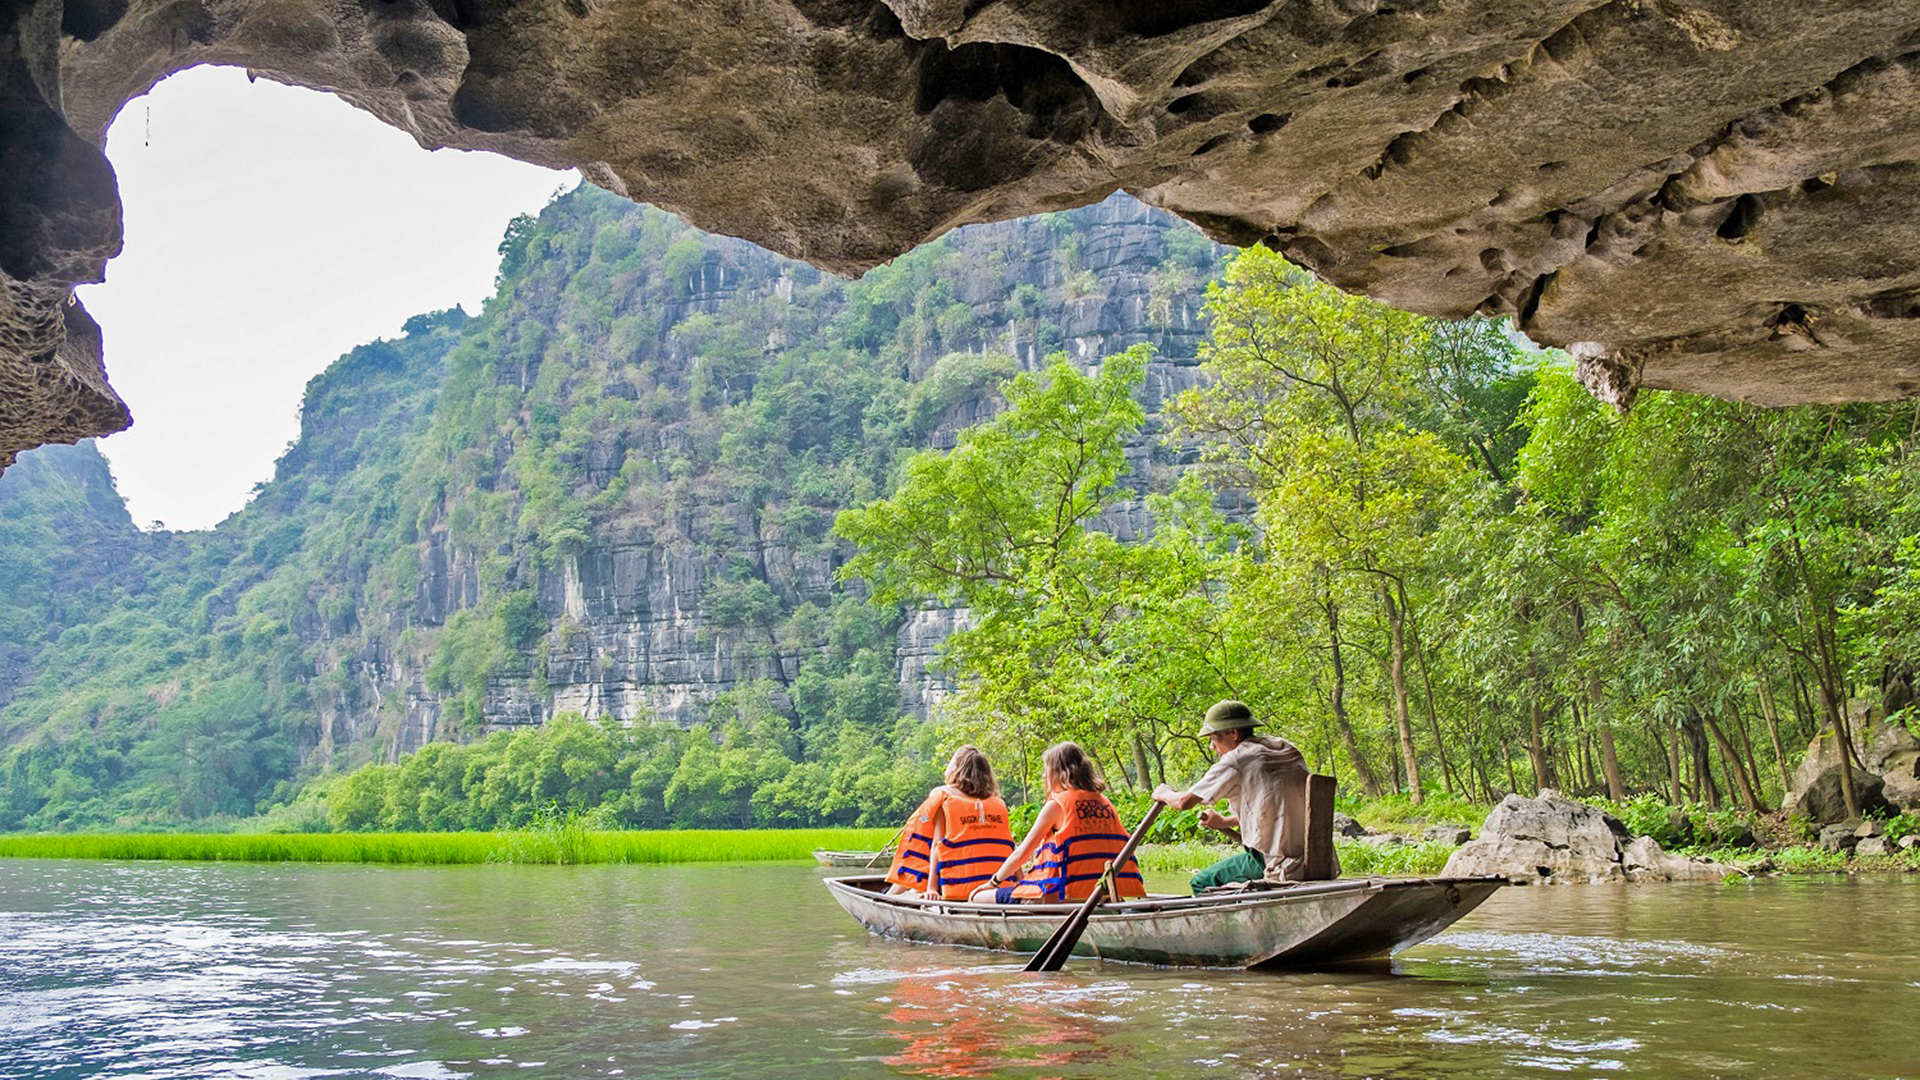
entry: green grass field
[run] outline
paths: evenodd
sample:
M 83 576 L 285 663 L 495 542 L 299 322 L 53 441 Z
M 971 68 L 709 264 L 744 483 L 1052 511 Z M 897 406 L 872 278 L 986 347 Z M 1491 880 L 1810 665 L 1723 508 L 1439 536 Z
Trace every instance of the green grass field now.
M 879 848 L 893 835 L 890 829 L 595 831 L 571 824 L 552 827 L 485 833 L 174 834 L 0 836 L 0 857 L 232 861 L 264 861 L 444 864 L 512 863 L 527 864 L 732 862 L 805 860 L 815 848 L 854 850 Z

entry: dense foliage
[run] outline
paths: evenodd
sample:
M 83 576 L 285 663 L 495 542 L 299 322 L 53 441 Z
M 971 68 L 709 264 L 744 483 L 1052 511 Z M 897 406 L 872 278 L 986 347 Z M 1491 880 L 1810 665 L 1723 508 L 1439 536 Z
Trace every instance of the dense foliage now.
M 592 812 L 596 825 L 634 829 L 677 827 L 790 827 L 821 824 L 875 826 L 901 820 L 939 778 L 932 750 L 932 728 L 906 719 L 895 731 L 844 724 L 830 743 L 805 754 L 783 717 L 731 718 L 717 730 L 660 723 L 587 722 L 576 715 L 564 715 L 542 727 L 499 733 L 469 745 L 435 742 L 397 763 L 366 766 L 339 779 L 326 792 L 327 825 L 346 830 L 434 831 L 526 827 L 544 814 Z
M 205 533 L 103 531 L 97 523 L 127 517 L 95 450 L 83 448 L 97 465 L 96 497 L 112 502 L 85 521 L 72 514 L 51 521 L 30 510 L 0 516 L 0 547 L 29 546 L 44 565 L 63 567 L 66 580 L 43 596 L 15 591 L 9 613 L 48 630 L 0 714 L 0 828 L 152 823 L 250 814 L 262 800 L 290 794 L 300 749 L 319 740 L 315 703 L 331 685 L 314 674 L 354 618 L 340 579 L 367 574 L 373 550 L 352 542 L 396 518 L 394 487 L 406 461 L 408 436 L 424 427 L 443 359 L 467 319 L 457 310 L 414 319 L 404 340 L 361 346 L 309 386 L 301 439 L 281 462 L 281 475 L 301 478 L 263 486 L 253 503 L 217 530 Z M 0 484 L 13 506 L 58 496 L 61 487 L 31 467 L 38 450 Z M 51 525 L 60 543 L 92 536 L 86 551 L 64 558 L 57 544 L 34 536 Z
M 1037 742 L 1069 735 L 1090 745 L 1115 777 L 1177 781 L 1204 763 L 1189 729 L 1210 698 L 1240 696 L 1302 744 L 1313 760 L 1369 794 L 1438 791 L 1490 801 L 1500 792 L 1553 786 L 1602 796 L 1656 790 L 1676 804 L 1776 806 L 1800 749 L 1821 726 L 1848 727 L 1850 702 L 1865 689 L 1864 716 L 1901 718 L 1912 699 L 1919 534 L 1912 456 L 1920 431 L 1912 405 L 1767 410 L 1711 399 L 1651 392 L 1625 417 L 1595 403 L 1560 358 L 1523 349 L 1489 322 L 1435 323 L 1336 292 L 1261 250 L 1248 250 L 1209 291 L 1208 385 L 1173 403 L 1174 435 L 1200 445 L 1216 491 L 1253 497 L 1252 529 L 1235 528 L 1189 480 L 1173 497 L 1156 500 L 1153 530 L 1137 544 L 1113 544 L 1096 522 L 1131 499 L 1117 464 L 1124 435 L 1142 420 L 1126 389 L 1139 376 L 1137 357 L 1114 357 L 1094 376 L 1060 366 L 1011 386 L 1009 411 L 963 435 L 957 448 L 913 459 L 897 494 L 841 516 L 838 530 L 863 548 L 846 572 L 869 576 L 887 600 L 966 602 L 979 618 L 950 642 L 961 728 L 991 748 L 1025 758 Z

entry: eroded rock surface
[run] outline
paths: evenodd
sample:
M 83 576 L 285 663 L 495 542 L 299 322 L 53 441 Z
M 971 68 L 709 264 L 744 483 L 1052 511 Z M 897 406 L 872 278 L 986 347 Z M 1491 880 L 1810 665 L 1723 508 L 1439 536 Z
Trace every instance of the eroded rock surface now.
M 1721 881 L 1734 872 L 1734 868 L 1705 858 L 1676 855 L 1667 852 L 1650 835 L 1634 838 L 1621 852 L 1621 863 L 1627 878 L 1636 881 Z
M 492 150 L 550 166 L 578 166 L 595 183 L 840 273 L 856 273 L 957 225 L 1085 204 L 1124 188 L 1236 244 L 1268 243 L 1337 284 L 1425 314 L 1509 313 L 1536 341 L 1570 347 L 1595 392 L 1625 405 L 1642 386 L 1684 388 L 1766 403 L 1900 398 L 1920 388 L 1920 0 L 1273 0 L 1083 4 L 1059 0 L 484 0 L 0 0 L 0 462 L 28 445 L 118 430 L 129 418 L 100 373 L 98 334 L 69 298 L 73 284 L 97 280 L 119 243 L 117 193 L 98 142 L 121 105 L 167 74 L 202 62 L 242 66 L 271 79 L 330 90 L 428 145 Z
M 1895 813 L 1908 809 L 1920 809 L 1920 742 L 1906 727 L 1881 721 L 1870 725 L 1858 717 L 1853 730 L 1855 743 L 1851 776 L 1860 811 L 1871 814 Z M 1782 808 L 1790 813 L 1804 815 L 1815 824 L 1824 825 L 1856 819 L 1845 804 L 1838 737 L 1830 729 L 1815 736 L 1791 779 Z
M 1623 823 L 1609 814 L 1546 789 L 1533 799 L 1510 794 L 1489 814 L 1478 839 L 1460 848 L 1450 858 L 1443 872 L 1445 876 L 1502 876 L 1521 883 L 1592 883 L 1616 881 L 1720 880 L 1733 870 L 1713 861 L 1667 854 L 1652 837 L 1631 837 Z
M 1624 878 L 1620 851 L 1630 838 L 1622 822 L 1595 808 L 1565 798 L 1549 788 L 1532 800 L 1516 794 L 1509 795 L 1490 813 L 1481 830 L 1480 838 L 1458 849 L 1448 861 L 1444 875 L 1492 875 L 1550 883 L 1619 880 Z

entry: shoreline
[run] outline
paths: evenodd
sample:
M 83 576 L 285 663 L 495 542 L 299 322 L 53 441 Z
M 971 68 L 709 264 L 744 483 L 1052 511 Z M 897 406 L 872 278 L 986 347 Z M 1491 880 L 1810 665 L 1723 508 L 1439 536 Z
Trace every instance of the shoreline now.
M 1810 844 L 1777 848 L 1739 848 L 1683 847 L 1668 852 L 1676 856 L 1708 858 L 1734 869 L 1730 882 L 1771 876 L 1792 877 L 1804 876 L 1920 873 L 1920 849 L 1860 857 L 1847 852 L 1830 851 Z M 1456 845 L 1431 843 L 1377 845 L 1341 840 L 1335 843 L 1341 859 L 1343 877 L 1386 876 L 1439 876 Z M 1143 869 L 1164 873 L 1193 873 L 1235 851 L 1231 846 L 1185 843 L 1142 845 L 1138 854 Z
M 140 861 L 291 862 L 417 865 L 521 864 L 530 865 L 808 861 L 816 849 L 876 850 L 894 835 L 885 827 L 777 830 L 592 830 L 574 824 L 490 832 L 396 833 L 165 833 L 0 835 L 0 858 L 122 859 Z M 1731 882 L 1758 877 L 1920 873 L 1920 848 L 1864 857 L 1807 844 L 1777 848 L 1682 847 L 1671 854 L 1708 858 L 1735 869 Z M 1337 843 L 1344 877 L 1438 876 L 1457 846 L 1443 842 L 1372 844 L 1342 838 Z M 1233 853 L 1233 846 L 1185 841 L 1142 844 L 1137 856 L 1143 870 L 1163 874 L 1191 874 Z
M 816 848 L 873 849 L 886 842 L 894 830 L 883 828 L 767 830 L 686 830 L 610 831 L 563 825 L 493 832 L 214 834 L 70 834 L 0 835 L 0 858 L 122 859 L 144 861 L 310 862 L 432 865 L 749 862 L 808 860 Z

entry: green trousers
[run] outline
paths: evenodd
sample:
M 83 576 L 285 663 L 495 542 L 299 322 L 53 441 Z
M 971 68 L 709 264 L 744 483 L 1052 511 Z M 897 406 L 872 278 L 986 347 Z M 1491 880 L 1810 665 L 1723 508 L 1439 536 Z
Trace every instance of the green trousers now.
M 1208 888 L 1234 882 L 1255 880 L 1263 877 L 1266 871 L 1265 860 L 1263 854 L 1243 846 L 1240 851 L 1196 873 L 1190 881 L 1193 895 L 1198 895 Z

